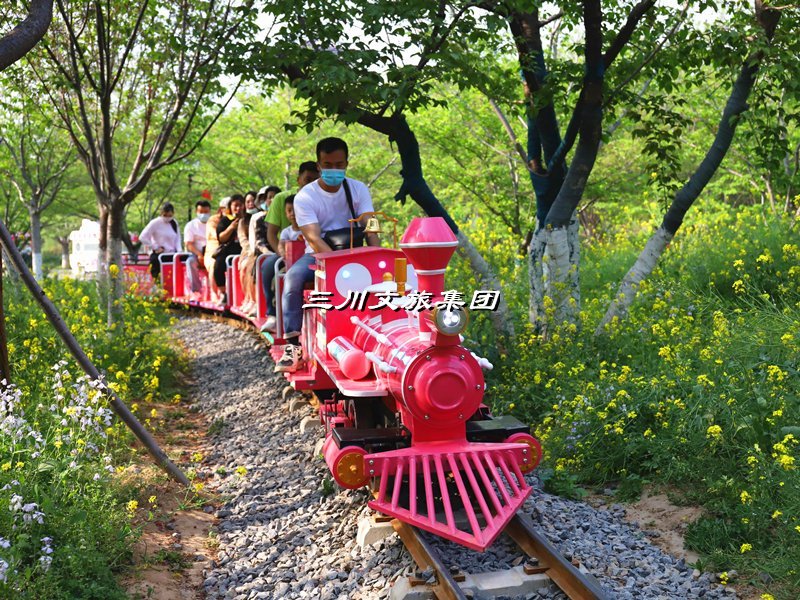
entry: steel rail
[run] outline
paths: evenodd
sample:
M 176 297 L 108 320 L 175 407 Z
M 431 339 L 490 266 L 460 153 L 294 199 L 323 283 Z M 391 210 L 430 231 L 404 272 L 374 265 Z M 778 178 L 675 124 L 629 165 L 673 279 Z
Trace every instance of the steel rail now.
M 424 570 L 431 569 L 434 573 L 437 582 L 430 587 L 438 600 L 466 600 L 467 596 L 457 583 L 450 571 L 430 545 L 422 537 L 418 528 L 393 518 L 391 522 L 393 527 L 398 534 L 419 568 Z
M 542 570 L 571 600 L 608 600 L 609 597 L 593 576 L 581 572 L 569 561 L 561 555 L 558 551 L 549 541 L 536 531 L 529 517 L 518 512 L 512 519 L 504 530 L 520 547 L 529 557 L 537 559 Z

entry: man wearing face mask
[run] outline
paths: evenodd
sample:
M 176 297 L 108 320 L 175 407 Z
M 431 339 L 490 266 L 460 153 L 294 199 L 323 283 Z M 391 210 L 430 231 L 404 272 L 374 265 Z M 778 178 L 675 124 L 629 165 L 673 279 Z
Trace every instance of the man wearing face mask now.
M 155 281 L 159 279 L 160 271 L 158 256 L 162 253 L 175 253 L 179 251 L 181 246 L 181 239 L 178 225 L 174 217 L 174 206 L 167 202 L 161 207 L 161 215 L 150 221 L 139 236 L 140 241 L 151 249 L 150 262 L 150 272 Z
M 184 229 L 184 242 L 186 251 L 193 254 L 187 261 L 187 276 L 190 282 L 191 290 L 193 296 L 199 295 L 201 288 L 199 273 L 199 267 L 204 264 L 204 252 L 207 238 L 206 231 L 207 224 L 211 216 L 211 204 L 206 200 L 200 200 L 195 203 L 196 213 L 196 218 L 188 222 Z
M 369 189 L 364 183 L 346 177 L 345 173 L 348 166 L 349 152 L 346 142 L 340 138 L 328 137 L 317 143 L 316 152 L 320 178 L 302 188 L 296 195 L 294 201 L 294 211 L 297 223 L 307 244 L 307 253 L 296 262 L 286 273 L 282 304 L 284 311 L 286 339 L 288 343 L 284 350 L 284 354 L 274 369 L 279 372 L 296 370 L 302 357 L 302 351 L 299 345 L 299 337 L 302 321 L 303 288 L 305 283 L 314 280 L 314 272 L 308 267 L 315 262 L 312 252 L 324 252 L 349 247 L 350 231 L 349 219 L 374 210 Z M 357 222 L 354 233 L 355 245 L 361 245 L 365 239 L 369 246 L 377 246 L 381 243 L 375 233 L 364 234 Z

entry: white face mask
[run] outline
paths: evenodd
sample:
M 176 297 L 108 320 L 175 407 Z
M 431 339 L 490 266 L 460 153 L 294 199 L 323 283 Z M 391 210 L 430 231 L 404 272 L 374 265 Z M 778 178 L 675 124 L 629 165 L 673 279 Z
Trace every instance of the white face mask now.
M 197 215 L 200 222 L 204 223 L 208 222 L 208 221 L 210 217 L 210 213 L 201 213 Z
M 161 218 L 165 223 L 169 223 L 172 221 L 172 217 L 163 216 L 162 214 Z

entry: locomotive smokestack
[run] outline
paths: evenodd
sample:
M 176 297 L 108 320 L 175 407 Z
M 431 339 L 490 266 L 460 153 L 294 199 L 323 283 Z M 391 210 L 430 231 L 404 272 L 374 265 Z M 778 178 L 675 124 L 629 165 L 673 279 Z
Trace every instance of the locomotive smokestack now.
M 400 247 L 407 257 L 414 269 L 418 279 L 418 287 L 420 292 L 424 291 L 431 292 L 435 298 L 442 295 L 444 288 L 444 275 L 449 261 L 458 245 L 457 239 L 443 218 L 439 217 L 432 217 L 426 218 L 418 217 L 413 219 L 400 242 Z

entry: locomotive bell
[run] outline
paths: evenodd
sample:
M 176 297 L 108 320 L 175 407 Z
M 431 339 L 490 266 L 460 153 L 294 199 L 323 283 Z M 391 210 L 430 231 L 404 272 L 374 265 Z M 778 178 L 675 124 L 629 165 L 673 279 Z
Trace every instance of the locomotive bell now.
M 382 233 L 379 220 L 374 216 L 368 218 L 365 229 L 365 233 L 373 233 L 378 234 Z

